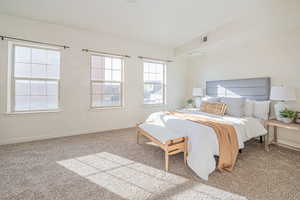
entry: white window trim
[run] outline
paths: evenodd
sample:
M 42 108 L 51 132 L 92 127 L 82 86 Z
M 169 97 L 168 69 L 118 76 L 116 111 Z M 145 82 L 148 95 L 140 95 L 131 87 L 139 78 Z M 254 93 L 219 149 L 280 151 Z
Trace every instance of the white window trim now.
M 167 94 L 166 96 L 167 91 L 166 72 L 167 65 L 166 62 L 164 62 L 157 60 L 157 61 L 155 60 L 143 59 L 143 63 L 142 61 L 143 67 L 143 93 L 144 91 L 144 85 L 147 84 L 153 84 L 162 85 L 163 91 L 163 102 L 161 103 L 152 103 L 148 104 L 144 102 L 144 94 L 143 97 L 143 105 L 146 107 L 161 107 L 166 106 L 167 102 Z M 150 81 L 145 82 L 144 77 L 144 64 L 145 62 L 150 63 L 159 64 L 163 64 L 163 82 L 162 84 L 158 84 Z
M 90 91 L 89 95 L 90 97 L 90 101 L 89 110 L 93 111 L 96 110 L 104 110 L 117 109 L 121 109 L 125 108 L 125 90 L 124 83 L 125 65 L 125 61 L 124 57 L 120 56 L 111 55 L 107 54 L 94 53 L 90 53 L 89 55 L 89 59 L 90 73 L 89 71 L 90 77 Z M 121 59 L 122 63 L 121 68 L 121 81 L 114 81 L 92 80 L 92 56 L 100 56 L 104 57 L 117 58 Z M 116 83 L 120 83 L 121 90 L 120 94 L 121 98 L 121 104 L 117 106 L 93 106 L 92 103 L 92 97 L 93 93 L 92 88 L 93 90 L 92 83 L 94 82 L 100 82 L 104 83 L 105 82 Z
M 9 115 L 14 115 L 29 114 L 35 114 L 50 113 L 58 113 L 64 111 L 61 109 L 53 109 L 51 110 L 45 110 L 29 111 L 23 111 L 11 112 L 7 112 L 4 114 Z
M 53 46 L 47 45 L 38 45 L 25 42 L 13 42 L 9 41 L 8 44 L 8 77 L 8 87 L 7 94 L 8 92 L 7 105 L 7 110 L 6 114 L 11 115 L 19 114 L 50 113 L 62 112 L 61 105 L 61 75 L 62 69 L 61 65 L 62 61 L 62 53 L 61 49 Z M 60 60 L 59 79 L 39 78 L 15 78 L 14 76 L 15 64 L 15 48 L 16 46 L 32 48 L 33 48 L 56 51 L 60 52 Z M 36 80 L 57 81 L 58 83 L 58 107 L 54 109 L 48 109 L 32 110 L 16 111 L 15 108 L 15 80 L 18 80 L 16 79 L 23 80 Z

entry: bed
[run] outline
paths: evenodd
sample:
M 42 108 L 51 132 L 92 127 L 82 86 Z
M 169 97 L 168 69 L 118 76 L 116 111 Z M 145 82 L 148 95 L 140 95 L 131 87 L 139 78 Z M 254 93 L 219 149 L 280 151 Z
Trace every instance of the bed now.
M 184 154 L 184 161 L 201 179 L 208 180 L 209 173 L 212 173 L 216 168 L 216 163 L 215 156 L 219 156 L 219 142 L 214 130 L 211 127 L 196 123 L 190 120 L 185 120 L 169 113 L 163 112 L 157 112 L 150 115 L 145 122 L 137 125 L 137 136 L 144 135 L 159 146 L 165 151 L 165 160 L 166 170 L 168 170 L 169 164 L 168 165 L 169 156 L 172 155 L 183 152 Z M 221 96 L 224 97 L 241 97 L 258 101 L 262 101 L 269 100 L 270 88 L 270 78 L 255 78 L 251 79 L 226 80 L 218 81 L 206 81 L 206 94 L 210 96 L 217 97 Z M 213 120 L 228 123 L 234 127 L 238 141 L 238 148 L 243 149 L 245 145 L 244 144 L 247 140 L 265 135 L 266 131 L 263 125 L 263 121 L 252 117 L 234 117 L 226 115 L 224 116 L 215 115 L 198 111 L 177 110 L 178 113 L 187 113 Z

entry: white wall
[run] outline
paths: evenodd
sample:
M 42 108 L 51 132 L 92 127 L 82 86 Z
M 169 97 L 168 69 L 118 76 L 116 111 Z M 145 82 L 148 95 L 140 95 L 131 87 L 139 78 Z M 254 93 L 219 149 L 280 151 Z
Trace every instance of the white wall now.
M 7 52 L 7 41 L 0 41 L 0 144 L 12 143 L 47 138 L 102 131 L 106 130 L 133 127 L 137 122 L 141 122 L 150 113 L 156 110 L 167 109 L 172 109 L 182 105 L 184 99 L 185 83 L 185 62 L 178 60 L 167 65 L 167 105 L 164 107 L 147 107 L 143 105 L 143 93 L 142 64 L 141 60 L 136 57 L 140 55 L 157 58 L 173 58 L 173 50 L 155 45 L 126 40 L 121 38 L 106 35 L 82 30 L 77 30 L 52 24 L 48 24 L 4 15 L 0 15 L 0 35 L 4 35 L 48 42 L 58 43 L 67 45 L 72 48 L 64 50 L 62 55 L 61 94 L 62 111 L 57 113 L 15 114 L 17 115 L 10 115 L 6 114 L 7 84 L 7 61 L 8 57 Z M 131 55 L 133 57 L 125 61 L 125 107 L 121 109 L 95 110 L 89 110 L 89 57 L 80 50 L 83 48 L 88 48 L 97 50 Z
M 188 86 L 187 91 L 192 91 L 192 87 L 205 87 L 205 81 L 212 80 L 222 80 L 240 78 L 263 77 L 271 77 L 272 85 L 281 85 L 297 87 L 297 101 L 290 105 L 300 111 L 300 11 L 300 4 L 295 1 L 277 1 L 277 4 L 264 5 L 267 6 L 263 13 L 254 13 L 253 16 L 234 21 L 208 33 L 208 42 L 192 48 L 189 43 L 176 49 L 177 54 L 181 54 L 194 50 L 206 54 L 202 56 L 188 57 Z M 300 136 L 299 132 L 279 130 L 279 142 L 300 148 Z

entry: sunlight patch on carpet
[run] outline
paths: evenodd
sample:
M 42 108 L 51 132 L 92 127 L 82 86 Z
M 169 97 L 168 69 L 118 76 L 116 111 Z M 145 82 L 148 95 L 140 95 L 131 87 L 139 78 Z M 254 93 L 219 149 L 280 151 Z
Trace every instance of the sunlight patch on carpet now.
M 195 200 L 246 200 L 246 198 L 232 193 L 228 192 L 200 183 L 187 179 L 187 178 L 170 173 L 121 157 L 117 155 L 105 152 L 103 152 L 85 156 L 59 161 L 57 163 L 66 168 L 107 190 L 116 194 L 123 198 L 130 200 L 155 199 L 163 199 L 178 200 L 176 199 Z

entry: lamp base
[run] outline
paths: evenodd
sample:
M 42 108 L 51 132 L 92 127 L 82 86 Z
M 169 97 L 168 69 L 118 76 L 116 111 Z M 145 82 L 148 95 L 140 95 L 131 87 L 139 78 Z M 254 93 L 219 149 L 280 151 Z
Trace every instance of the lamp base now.
M 283 102 L 279 102 L 275 104 L 274 107 L 276 118 L 279 122 L 280 121 L 284 122 L 285 120 L 284 118 L 280 116 L 280 111 L 287 109 L 289 107 Z
M 196 108 L 200 108 L 202 100 L 201 97 L 194 97 L 194 101 L 195 105 Z

